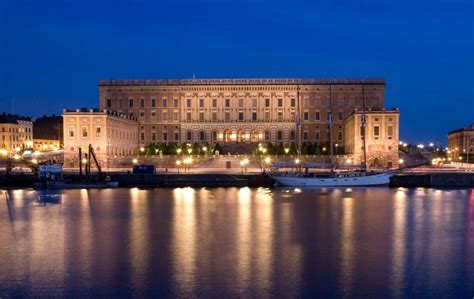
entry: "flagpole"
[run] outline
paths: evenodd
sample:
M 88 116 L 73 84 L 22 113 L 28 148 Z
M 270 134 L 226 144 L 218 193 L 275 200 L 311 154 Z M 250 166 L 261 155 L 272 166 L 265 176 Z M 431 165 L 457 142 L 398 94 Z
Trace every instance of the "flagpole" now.
M 333 156 L 333 150 L 332 131 L 332 107 L 332 92 L 331 85 L 329 85 L 329 128 L 329 137 L 330 153 L 331 171 L 332 172 L 334 171 Z
M 364 157 L 363 166 L 362 164 L 362 169 L 365 173 L 367 170 L 367 159 L 366 140 L 366 113 L 365 98 L 364 87 L 362 84 L 362 102 L 363 110 L 362 117 L 361 121 L 363 130 L 363 146 L 364 152 L 363 150 Z

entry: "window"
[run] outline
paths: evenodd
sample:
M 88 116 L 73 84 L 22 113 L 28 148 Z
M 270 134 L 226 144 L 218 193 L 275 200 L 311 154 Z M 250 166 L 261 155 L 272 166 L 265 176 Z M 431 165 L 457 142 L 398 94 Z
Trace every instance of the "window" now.
M 129 99 L 129 107 L 133 107 L 133 99 Z
M 212 140 L 214 143 L 217 139 L 217 132 L 216 131 L 212 131 Z
M 199 99 L 199 107 L 203 108 L 204 106 L 204 99 Z
M 168 105 L 167 100 L 165 97 L 163 100 L 162 98 L 162 107 L 167 108 L 168 107 L 167 103 Z
M 315 113 L 315 119 L 316 121 L 320 121 L 320 112 L 318 111 L 316 112 Z
M 73 127 L 69 127 L 69 136 L 70 138 L 74 138 L 75 134 L 75 128 Z
M 225 121 L 230 121 L 230 112 L 225 112 Z
M 187 140 L 190 141 L 192 140 L 192 132 L 191 131 L 187 131 Z
M 243 112 L 239 112 L 238 115 L 238 117 L 239 121 L 243 121 L 244 119 L 244 113 Z
M 145 133 L 143 132 L 141 132 L 140 137 L 141 141 L 144 141 L 145 139 Z
M 265 100 L 265 107 L 270 107 L 270 100 L 271 99 L 267 98 Z
M 296 135 L 294 130 L 293 130 L 291 131 L 290 132 L 290 140 L 295 140 L 295 137 Z
M 279 98 L 278 101 L 278 107 L 283 107 L 283 99 Z
M 252 121 L 257 121 L 257 112 L 252 112 Z
M 151 118 L 152 120 L 156 120 L 156 111 L 151 111 Z
M 387 127 L 387 133 L 388 139 L 392 139 L 393 137 L 393 133 L 394 129 L 393 131 L 393 125 L 392 127 L 391 125 Z
M 107 107 L 110 108 L 112 106 L 111 99 L 107 99 Z
M 303 140 L 307 141 L 308 139 L 308 132 L 303 132 Z
M 179 117 L 178 112 L 174 112 L 173 115 L 173 119 L 174 121 L 178 121 L 179 119 Z
M 283 137 L 283 132 L 282 131 L 278 131 L 277 134 L 277 139 L 278 141 L 282 141 Z
M 342 140 L 343 138 L 342 132 L 340 130 L 338 133 L 338 140 Z
M 374 126 L 373 128 L 373 132 L 374 136 L 379 136 L 380 134 L 380 127 L 378 126 Z
M 96 137 L 100 137 L 101 133 L 101 127 L 96 127 Z
M 252 99 L 252 107 L 256 108 L 257 106 L 257 99 L 253 98 L 255 99 Z
M 217 121 L 217 112 L 212 112 L 212 121 Z
M 296 99 L 295 98 L 291 98 L 291 102 L 289 103 L 291 103 L 291 107 L 295 107 L 296 105 Z
M 290 112 L 290 119 L 291 121 L 295 121 L 295 112 Z
M 338 118 L 341 122 L 343 119 L 343 112 L 339 111 L 338 114 Z
M 178 99 L 174 99 L 173 101 L 174 103 L 174 107 L 178 107 Z
M 217 107 L 217 99 L 213 98 L 215 99 L 212 99 L 212 107 L 215 107 L 213 108 Z
M 225 107 L 230 107 L 230 99 L 225 99 Z
M 270 112 L 266 111 L 268 112 L 265 112 L 265 117 L 264 118 L 266 122 L 270 121 Z
M 167 141 L 168 140 L 168 136 L 167 132 L 163 132 L 163 141 Z
M 188 108 L 192 106 L 191 103 L 192 105 L 191 99 L 187 99 L 187 106 Z
M 191 121 L 192 117 L 192 116 L 191 112 L 187 112 L 186 116 L 186 120 L 189 121 Z
M 265 131 L 265 140 L 268 141 L 270 140 L 270 131 Z
M 82 136 L 83 138 L 87 138 L 88 136 L 88 132 L 87 127 L 82 127 Z
M 238 103 L 239 107 L 242 107 L 240 108 L 244 107 L 244 100 L 243 99 L 239 99 Z
M 163 112 L 162 116 L 162 120 L 164 121 L 168 121 L 168 113 L 167 112 Z
M 152 132 L 152 141 L 156 141 L 156 132 Z
M 152 107 L 156 107 L 156 99 L 152 98 L 154 99 L 151 99 L 151 105 Z
M 315 134 L 315 138 L 316 140 L 320 140 L 320 133 L 318 130 Z
M 144 120 L 145 114 L 142 110 L 140 113 L 140 117 L 142 120 L 143 118 Z
M 179 134 L 180 133 L 176 132 L 174 134 L 174 139 L 175 141 L 179 140 Z
M 140 101 L 140 106 L 142 109 L 145 105 L 145 101 L 146 100 L 142 99 Z
M 277 116 L 277 120 L 281 122 L 282 120 L 283 122 L 283 113 L 282 112 L 278 112 Z
M 200 122 L 204 122 L 204 112 L 200 112 L 199 115 L 199 120 Z
M 309 112 L 304 112 L 303 115 L 303 119 L 305 120 L 309 120 Z
M 199 133 L 199 137 L 200 141 L 204 141 L 205 139 L 205 132 L 204 131 L 200 131 Z

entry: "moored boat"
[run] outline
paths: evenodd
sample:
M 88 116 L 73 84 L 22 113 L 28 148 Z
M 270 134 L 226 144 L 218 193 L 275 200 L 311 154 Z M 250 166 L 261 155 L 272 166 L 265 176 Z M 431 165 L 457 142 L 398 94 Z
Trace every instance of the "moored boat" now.
M 393 174 L 393 172 L 371 173 L 350 172 L 346 173 L 335 173 L 328 175 L 315 175 L 311 176 L 307 175 L 306 176 L 295 174 L 290 174 L 278 173 L 270 175 L 278 185 L 296 187 L 341 187 L 364 186 L 377 186 L 388 185 L 390 178 Z

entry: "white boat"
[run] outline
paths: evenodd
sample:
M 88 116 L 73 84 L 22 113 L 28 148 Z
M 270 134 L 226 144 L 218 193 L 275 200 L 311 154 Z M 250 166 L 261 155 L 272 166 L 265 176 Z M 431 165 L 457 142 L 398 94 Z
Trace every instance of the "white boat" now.
M 377 186 L 388 185 L 390 178 L 394 172 L 370 173 L 347 172 L 349 173 L 335 173 L 332 175 L 319 176 L 321 175 L 308 176 L 304 176 L 292 174 L 276 174 L 270 175 L 272 179 L 274 179 L 278 185 L 293 187 L 342 187 L 365 186 Z

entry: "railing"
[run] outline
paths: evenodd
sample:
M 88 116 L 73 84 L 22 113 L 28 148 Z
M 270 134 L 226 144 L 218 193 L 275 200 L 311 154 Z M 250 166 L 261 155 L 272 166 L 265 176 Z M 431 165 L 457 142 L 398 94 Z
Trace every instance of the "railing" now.
M 267 78 L 253 79 L 243 78 L 241 79 L 173 79 L 151 80 L 103 80 L 99 81 L 99 86 L 144 86 L 167 85 L 243 85 L 241 84 L 250 85 L 264 85 L 281 84 L 285 85 L 290 84 L 300 84 L 304 85 L 313 84 L 336 84 L 340 85 L 349 84 L 383 85 L 385 85 L 385 80 L 378 78 L 369 78 L 365 79 L 359 78 L 328 79 L 292 78 Z

